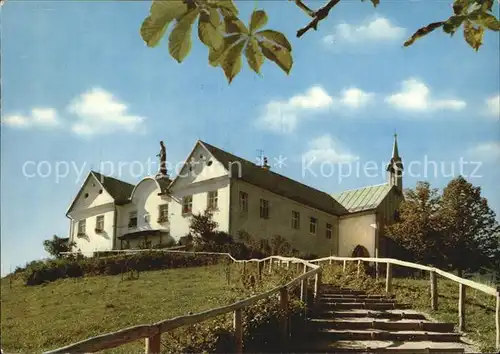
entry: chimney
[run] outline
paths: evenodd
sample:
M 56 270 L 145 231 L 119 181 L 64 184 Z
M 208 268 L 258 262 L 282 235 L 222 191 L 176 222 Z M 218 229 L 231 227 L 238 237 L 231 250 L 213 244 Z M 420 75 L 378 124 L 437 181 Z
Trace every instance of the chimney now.
M 263 166 L 261 166 L 265 169 L 269 170 L 270 168 L 270 166 L 269 166 L 267 157 L 264 157 L 263 160 Z

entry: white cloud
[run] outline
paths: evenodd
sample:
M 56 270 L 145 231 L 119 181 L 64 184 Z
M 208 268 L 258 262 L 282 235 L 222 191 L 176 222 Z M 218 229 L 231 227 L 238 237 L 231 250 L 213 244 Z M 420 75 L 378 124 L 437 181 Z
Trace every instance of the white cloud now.
M 316 138 L 309 142 L 308 149 L 302 156 L 306 161 L 311 161 L 314 163 L 328 162 L 335 163 L 345 163 L 357 160 L 359 157 L 351 154 L 351 153 L 341 147 L 339 143 L 328 134 L 324 135 Z
M 500 118 L 500 94 L 493 96 L 485 100 L 488 115 L 498 119 Z
M 405 36 L 406 30 L 393 24 L 387 19 L 383 17 L 378 17 L 364 24 L 354 25 L 344 23 L 337 25 L 333 33 L 328 35 L 323 38 L 324 43 L 329 44 L 333 44 L 338 42 L 351 43 L 359 43 L 369 41 L 377 41 L 377 42 L 398 40 Z
M 466 102 L 458 99 L 433 99 L 431 96 L 431 92 L 428 86 L 418 79 L 410 78 L 410 79 L 403 81 L 401 91 L 393 94 L 386 97 L 386 102 L 395 108 L 403 110 L 416 111 L 445 110 L 451 110 L 458 111 L 464 109 L 466 106 Z
M 313 86 L 304 94 L 296 95 L 285 101 L 281 101 L 273 100 L 266 104 L 264 114 L 256 120 L 258 125 L 268 130 L 284 133 L 289 133 L 295 130 L 300 119 L 306 114 L 326 110 L 332 106 L 334 101 L 332 97 L 320 86 Z
M 355 87 L 344 90 L 339 98 L 337 98 L 329 94 L 320 86 L 313 86 L 304 93 L 294 96 L 287 100 L 272 100 L 265 105 L 264 114 L 258 118 L 256 123 L 261 128 L 280 133 L 291 133 L 296 129 L 300 120 L 310 117 L 312 114 L 327 111 L 334 108 L 345 107 L 356 109 L 368 104 L 372 99 L 373 93 L 367 93 Z
M 2 123 L 8 126 L 16 128 L 46 128 L 55 127 L 61 124 L 60 123 L 56 109 L 50 108 L 33 108 L 29 116 L 20 115 L 16 114 L 12 115 L 8 115 L 2 119 Z
M 83 93 L 72 101 L 68 107 L 68 111 L 76 115 L 78 121 L 72 125 L 71 129 L 75 134 L 89 136 L 99 134 L 107 134 L 120 131 L 131 132 L 141 132 L 145 118 L 140 116 L 132 115 L 128 113 L 128 106 L 124 103 L 119 101 L 109 92 L 100 88 L 95 88 Z
M 491 142 L 487 142 L 481 143 L 469 149 L 469 155 L 475 158 L 485 161 L 491 160 L 491 161 L 500 159 L 500 141 L 493 141 Z
M 374 94 L 365 92 L 357 88 L 350 88 L 343 91 L 341 101 L 345 105 L 354 108 L 359 108 L 369 103 L 373 98 Z

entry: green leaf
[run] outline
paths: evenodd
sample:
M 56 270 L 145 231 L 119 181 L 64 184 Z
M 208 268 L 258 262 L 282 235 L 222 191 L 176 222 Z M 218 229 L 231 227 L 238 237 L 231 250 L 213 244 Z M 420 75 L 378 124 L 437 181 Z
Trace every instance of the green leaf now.
M 237 33 L 241 33 L 248 34 L 248 30 L 242 21 L 236 17 L 231 17 L 227 16 L 229 17 L 224 17 L 225 28 L 225 32 L 229 34 Z
M 455 16 L 451 16 L 443 25 L 443 31 L 450 34 L 451 35 L 453 35 L 461 25 L 466 18 L 466 16 L 464 15 L 457 15 Z
M 259 45 L 265 57 L 270 60 L 274 62 L 284 71 L 289 74 L 291 69 L 293 65 L 293 59 L 290 52 L 284 47 L 280 46 L 268 41 L 260 41 Z
M 157 45 L 165 33 L 170 23 L 175 19 L 185 14 L 188 10 L 187 5 L 181 1 L 175 1 L 153 0 L 150 10 L 150 14 L 143 22 L 140 31 L 141 36 L 149 47 L 153 47 Z
M 290 52 L 292 51 L 292 48 L 290 43 L 285 36 L 285 35 L 280 32 L 272 30 L 264 30 L 256 33 L 256 35 L 262 36 L 263 37 L 268 40 L 273 42 L 285 48 Z
M 265 60 L 265 58 L 260 49 L 257 40 L 252 37 L 248 42 L 245 49 L 245 55 L 247 59 L 248 64 L 252 70 L 259 74 L 260 74 L 260 69 Z
M 169 37 L 169 51 L 172 57 L 178 61 L 179 63 L 183 61 L 188 54 L 190 50 L 192 45 L 191 41 L 192 27 L 199 13 L 199 9 L 195 8 L 187 13 L 179 20 L 178 20 Z
M 257 30 L 263 27 L 267 24 L 268 20 L 267 14 L 266 14 L 264 10 L 257 10 L 252 13 L 250 22 L 249 27 L 250 32 L 253 33 Z
M 482 0 L 482 4 L 481 7 L 483 11 L 492 11 L 492 7 L 493 7 L 494 0 Z
M 480 27 L 475 27 L 468 19 L 464 24 L 464 37 L 466 41 L 474 50 L 478 51 L 480 46 L 482 45 L 482 41 L 484 33 L 484 28 Z
M 224 38 L 222 44 L 219 48 L 215 49 L 216 48 L 211 48 L 209 54 L 209 63 L 210 65 L 215 67 L 219 66 L 224 55 L 227 50 L 232 47 L 234 43 L 243 38 L 240 34 L 234 34 Z
M 217 8 L 221 10 L 222 14 L 226 17 L 226 16 L 233 17 L 237 17 L 239 13 L 238 9 L 237 8 L 232 0 L 209 0 L 208 2 L 209 6 Z
M 469 16 L 469 20 L 473 21 L 477 24 L 481 25 L 491 30 L 496 31 L 500 31 L 500 21 L 493 15 L 487 13 L 480 10 L 479 10 L 472 12 Z
M 231 83 L 235 76 L 240 72 L 241 68 L 241 56 L 243 48 L 245 44 L 245 40 L 237 43 L 233 46 L 229 48 L 222 59 L 221 66 L 229 83 Z
M 223 38 L 222 34 L 220 31 L 220 20 L 219 15 L 216 9 L 205 9 L 200 12 L 200 16 L 198 24 L 198 34 L 200 41 L 206 45 L 211 48 L 218 48 L 222 44 Z
M 471 0 L 455 0 L 453 4 L 453 10 L 455 15 L 461 15 L 466 14 L 469 7 L 471 3 Z
M 428 25 L 416 31 L 404 44 L 405 48 L 411 45 L 417 40 L 433 31 L 438 28 L 443 26 L 445 22 L 436 22 Z

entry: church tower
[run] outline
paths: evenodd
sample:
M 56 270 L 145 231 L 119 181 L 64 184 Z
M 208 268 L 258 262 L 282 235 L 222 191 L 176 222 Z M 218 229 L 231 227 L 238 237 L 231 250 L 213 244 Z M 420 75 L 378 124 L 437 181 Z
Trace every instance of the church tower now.
M 394 141 L 392 155 L 391 159 L 387 166 L 386 170 L 388 173 L 388 182 L 390 186 L 394 185 L 398 187 L 402 192 L 403 188 L 403 165 L 401 157 L 399 155 L 397 140 L 397 134 L 394 134 Z

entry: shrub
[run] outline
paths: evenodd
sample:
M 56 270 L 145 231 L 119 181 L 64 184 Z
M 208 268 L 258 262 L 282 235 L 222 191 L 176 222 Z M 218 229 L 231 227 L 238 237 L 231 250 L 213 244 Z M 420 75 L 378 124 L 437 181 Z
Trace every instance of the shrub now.
M 63 278 L 74 277 L 102 275 L 115 275 L 127 272 L 132 270 L 137 271 L 144 271 L 171 268 L 192 267 L 215 264 L 220 260 L 221 256 L 215 255 L 197 255 L 177 253 L 168 253 L 152 251 L 153 252 L 141 252 L 134 254 L 122 254 L 112 257 L 72 258 L 44 261 L 38 261 L 30 263 L 27 267 L 24 273 L 24 278 L 27 285 L 37 285 Z

